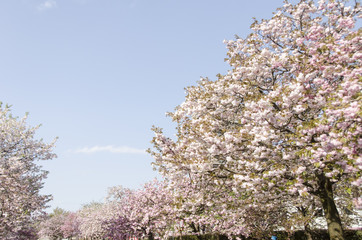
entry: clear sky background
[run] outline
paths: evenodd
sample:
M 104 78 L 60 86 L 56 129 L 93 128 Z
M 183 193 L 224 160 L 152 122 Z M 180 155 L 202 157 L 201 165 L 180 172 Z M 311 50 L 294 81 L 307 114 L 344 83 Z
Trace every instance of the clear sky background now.
M 58 155 L 57 159 L 41 163 L 49 173 L 42 193 L 52 194 L 54 198 L 50 208 L 59 207 L 73 211 L 92 201 L 102 201 L 106 195 L 108 187 L 119 185 L 135 189 L 158 175 L 151 168 L 152 158 L 143 151 L 151 146 L 152 125 L 163 127 L 168 135 L 174 134 L 174 124 L 164 114 L 172 110 L 184 100 L 186 86 L 195 85 L 202 75 L 216 80 L 216 73 L 225 74 L 229 68 L 224 61 L 226 50 L 223 39 L 234 39 L 234 33 L 244 38 L 249 32 L 253 16 L 258 19 L 271 17 L 274 10 L 283 4 L 283 0 L 0 0 L 0 102 L 11 104 L 14 115 L 23 116 L 26 111 L 30 113 L 28 123 L 33 126 L 43 124 L 36 135 L 48 142 L 59 136 L 54 152 Z

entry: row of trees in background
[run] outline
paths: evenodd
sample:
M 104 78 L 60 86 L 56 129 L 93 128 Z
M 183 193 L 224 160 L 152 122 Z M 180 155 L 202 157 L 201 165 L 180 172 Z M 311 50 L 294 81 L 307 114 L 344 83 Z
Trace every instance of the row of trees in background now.
M 95 202 L 85 205 L 76 212 L 68 212 L 56 208 L 38 227 L 40 237 L 52 239 L 74 238 L 79 239 L 128 239 L 134 237 L 140 239 L 170 239 L 177 237 L 193 235 L 202 239 L 203 235 L 216 235 L 240 239 L 247 237 L 257 239 L 268 238 L 277 231 L 282 231 L 291 237 L 296 230 L 308 231 L 305 235 L 312 239 L 314 232 L 310 229 L 319 229 L 324 228 L 326 224 L 322 217 L 322 206 L 312 202 L 304 200 L 300 203 L 297 199 L 287 203 L 280 199 L 277 205 L 270 206 L 266 199 L 264 206 L 253 204 L 245 205 L 240 199 L 241 195 L 235 194 L 231 189 L 220 191 L 211 198 L 211 193 L 215 192 L 216 185 L 208 183 L 206 189 L 200 189 L 189 179 L 185 178 L 176 189 L 174 184 L 166 180 L 162 181 L 154 180 L 146 184 L 142 188 L 135 190 L 128 189 L 121 186 L 110 188 L 106 201 L 102 203 Z M 341 213 L 343 226 L 350 229 L 353 225 L 357 227 L 360 217 L 353 207 L 349 207 L 348 201 L 338 201 L 337 205 Z
M 117 187 L 111 189 L 106 202 L 89 204 L 74 213 L 57 210 L 38 225 L 40 235 L 52 238 L 71 237 L 94 239 L 124 239 L 128 237 L 167 238 L 171 236 L 217 234 L 233 237 L 249 236 L 257 238 L 265 237 L 278 230 L 282 230 L 290 234 L 298 229 L 304 230 L 309 239 L 313 238 L 313 229 L 326 225 L 331 240 L 344 240 L 344 229 L 352 226 L 354 220 L 361 220 L 357 210 L 361 210 L 362 131 L 361 58 L 362 40 L 361 29 L 356 29 L 356 19 L 361 16 L 361 7 L 357 1 L 334 0 L 301 0 L 295 4 L 286 1 L 270 20 L 255 21 L 251 27 L 252 33 L 246 37 L 226 42 L 231 70 L 214 81 L 202 77 L 197 86 L 188 87 L 185 101 L 170 115 L 177 124 L 176 140 L 166 137 L 160 128 L 154 127 L 153 150 L 149 150 L 155 160 L 153 165 L 163 175 L 164 180 L 150 182 L 140 189 L 134 190 Z M 1 114 L 1 199 L 0 232 L 5 239 L 20 239 L 10 237 L 25 231 L 31 221 L 36 219 L 50 197 L 38 195 L 42 180 L 46 174 L 33 163 L 35 159 L 49 159 L 55 156 L 49 152 L 52 146 L 33 140 L 34 129 L 25 128 L 23 120 L 19 121 L 11 117 L 6 109 Z
M 136 190 L 127 189 L 120 186 L 111 188 L 105 203 L 91 203 L 83 206 L 79 211 L 72 213 L 57 209 L 44 221 L 39 226 L 40 232 L 40 236 L 47 237 L 54 239 L 68 238 L 73 237 L 91 239 L 126 239 L 130 237 L 147 237 L 151 239 L 162 236 L 170 235 L 171 227 L 175 216 L 172 216 L 173 209 L 172 196 L 164 182 L 155 181 L 145 184 L 143 188 Z

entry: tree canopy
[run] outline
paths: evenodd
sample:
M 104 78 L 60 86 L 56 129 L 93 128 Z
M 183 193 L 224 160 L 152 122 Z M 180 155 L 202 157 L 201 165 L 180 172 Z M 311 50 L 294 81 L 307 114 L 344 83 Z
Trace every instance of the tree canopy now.
M 20 119 L 12 116 L 9 107 L 0 107 L 0 237 L 6 239 L 31 239 L 32 233 L 35 232 L 32 227 L 35 220 L 42 215 L 47 203 L 51 200 L 51 195 L 40 195 L 40 191 L 43 186 L 43 181 L 47 175 L 47 171 L 44 170 L 35 162 L 39 160 L 48 160 L 54 158 L 55 154 L 51 152 L 55 143 L 47 144 L 40 140 L 36 140 L 34 136 L 38 127 L 28 127 L 26 123 L 27 116 Z
M 340 186 L 351 198 L 359 197 L 362 165 L 361 150 L 361 102 L 361 30 L 355 28 L 355 24 L 361 13 L 361 8 L 358 2 L 341 1 L 313 1 L 301 0 L 295 5 L 288 1 L 268 20 L 255 21 L 251 26 L 252 32 L 245 38 L 236 37 L 236 40 L 225 41 L 228 49 L 227 60 L 232 68 L 227 74 L 218 76 L 216 82 L 203 77 L 197 86 L 188 87 L 186 99 L 174 112 L 169 114 L 178 125 L 176 141 L 164 136 L 161 128 L 155 128 L 154 150 L 155 164 L 161 173 L 177 182 L 178 178 L 187 176 L 197 183 L 204 183 L 200 179 L 209 179 L 244 196 L 240 199 L 247 204 L 272 207 L 277 199 L 295 197 L 316 201 L 323 209 L 331 239 L 343 239 L 343 232 L 339 213 L 336 207 L 334 193 Z

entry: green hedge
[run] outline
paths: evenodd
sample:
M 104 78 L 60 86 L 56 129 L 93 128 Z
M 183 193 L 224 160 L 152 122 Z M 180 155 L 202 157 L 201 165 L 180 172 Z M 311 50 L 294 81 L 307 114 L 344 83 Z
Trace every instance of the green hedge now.
M 209 234 L 205 235 L 201 235 L 199 236 L 191 235 L 175 237 L 171 237 L 167 240 L 227 240 L 229 239 L 225 236 L 221 235 L 214 235 Z M 305 234 L 304 231 L 296 231 L 292 236 L 288 236 L 289 235 L 285 232 L 275 232 L 274 235 L 277 236 L 277 240 L 287 240 L 288 238 L 289 237 L 290 240 L 305 240 L 307 239 Z M 353 230 L 345 230 L 345 239 L 348 240 L 362 240 L 362 232 L 361 230 L 357 231 Z M 326 230 L 316 230 L 312 232 L 313 238 L 313 239 L 318 240 L 329 240 L 329 238 L 328 234 Z M 258 240 L 260 239 L 240 237 L 243 239 L 248 240 Z
M 345 238 L 347 240 L 362 240 L 362 231 L 349 230 L 345 230 L 344 232 Z M 327 230 L 314 230 L 313 232 L 312 230 L 312 235 L 313 239 L 318 240 L 329 240 L 329 238 Z M 289 238 L 292 240 L 306 240 L 307 238 L 304 232 L 305 231 L 297 231 Z M 276 232 L 275 234 L 278 238 L 276 239 L 281 240 L 286 240 L 288 239 L 288 235 L 284 232 Z

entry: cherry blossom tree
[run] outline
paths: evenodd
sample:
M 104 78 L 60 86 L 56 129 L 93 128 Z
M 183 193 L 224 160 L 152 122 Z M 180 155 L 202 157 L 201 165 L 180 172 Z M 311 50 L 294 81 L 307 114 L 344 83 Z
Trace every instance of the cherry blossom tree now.
M 255 21 L 251 28 L 253 32 L 244 39 L 239 37 L 235 40 L 225 41 L 228 49 L 228 61 L 232 68 L 226 75 L 219 75 L 215 82 L 203 77 L 197 86 L 188 87 L 186 99 L 170 116 L 178 125 L 176 142 L 164 136 L 161 129 L 155 127 L 154 150 L 155 165 L 163 175 L 176 178 L 188 174 L 211 179 L 218 178 L 230 179 L 228 186 L 245 196 L 238 200 L 258 206 L 265 201 L 272 204 L 276 199 L 289 199 L 293 196 L 311 198 L 321 204 L 327 224 L 331 240 L 344 239 L 341 219 L 336 204 L 336 188 L 343 186 L 344 193 L 351 199 L 356 192 L 360 192 L 362 163 L 361 152 L 361 106 L 361 30 L 355 28 L 356 19 L 361 16 L 361 7 L 357 1 L 329 0 L 312 1 L 308 0 L 301 0 L 294 5 L 288 1 L 269 20 Z
M 55 208 L 52 213 L 48 215 L 40 222 L 38 227 L 39 231 L 39 235 L 44 238 L 55 239 L 71 238 L 76 237 L 80 237 L 80 233 L 79 226 L 80 223 L 77 214 L 73 212 L 69 212 L 64 210 L 60 208 Z
M 223 182 L 218 179 L 211 181 L 207 178 L 201 179 L 196 179 L 197 176 L 191 174 L 188 176 L 178 176 L 177 181 L 169 181 L 168 186 L 171 189 L 174 200 L 172 212 L 175 219 L 173 236 L 188 235 L 188 234 L 199 236 L 207 234 L 219 234 L 231 236 L 243 235 L 247 235 L 244 218 L 243 211 L 236 200 L 238 196 L 225 186 Z M 237 213 L 234 209 L 238 209 Z
M 173 196 L 173 202 L 171 210 L 174 219 L 172 236 L 191 235 L 195 235 L 201 239 L 204 234 L 212 234 L 228 236 L 231 239 L 242 235 L 256 237 L 269 236 L 272 231 L 277 227 L 291 228 L 283 222 L 287 222 L 288 213 L 287 208 L 283 202 L 285 199 L 275 199 L 272 205 L 269 201 L 261 201 L 257 204 L 249 200 L 239 201 L 245 198 L 245 193 L 236 189 L 231 180 L 224 175 L 220 175 L 216 176 L 210 172 L 206 177 L 201 174 L 191 172 L 184 174 L 186 172 L 180 172 L 176 175 L 170 175 L 167 184 Z
M 43 170 L 36 162 L 38 160 L 49 160 L 56 156 L 51 152 L 55 143 L 46 144 L 41 140 L 36 140 L 34 136 L 38 127 L 28 127 L 26 123 L 27 116 L 20 119 L 12 116 L 9 107 L 0 107 L 0 238 L 5 239 L 21 239 L 20 236 L 29 231 L 29 228 L 43 212 L 47 202 L 52 198 L 48 195 L 41 195 L 39 192 L 43 186 L 43 180 L 47 177 L 47 172 Z
M 111 205 L 113 210 L 112 215 L 102 222 L 102 227 L 104 230 L 104 237 L 113 239 L 126 239 L 130 237 L 142 237 L 142 232 L 135 227 L 136 223 L 130 220 L 129 216 L 135 207 L 130 207 L 129 199 L 133 195 L 134 191 L 120 185 L 109 188 L 108 193 L 106 200 L 106 204 Z
M 70 212 L 65 215 L 63 223 L 61 227 L 61 231 L 62 231 L 64 237 L 67 238 L 79 237 L 80 236 L 80 232 L 79 228 L 80 222 L 77 214 L 73 212 Z
M 120 217 L 113 219 L 108 220 L 103 223 L 105 230 L 106 228 L 105 238 L 108 239 L 115 239 L 124 240 L 128 239 L 132 237 L 139 237 L 141 236 L 140 232 L 138 235 L 133 229 L 133 223 L 128 220 L 127 218 L 120 216 Z
M 62 239 L 65 237 L 62 230 L 62 227 L 64 223 L 66 216 L 68 213 L 64 210 L 60 208 L 53 209 L 53 213 L 49 214 L 39 225 L 39 234 L 41 237 L 48 238 L 52 240 Z
M 154 179 L 154 180 L 145 184 L 142 188 L 135 190 L 124 189 L 123 187 L 119 186 L 111 189 L 111 195 L 114 201 L 113 204 L 118 205 L 113 209 L 117 209 L 117 213 L 118 215 L 115 220 L 124 223 L 131 228 L 134 236 L 141 236 L 146 237 L 151 240 L 157 236 L 158 237 L 166 236 L 169 230 L 168 228 L 173 224 L 172 220 L 173 220 L 172 210 L 173 200 L 172 195 L 168 188 L 166 183 Z M 125 225 L 119 225 L 119 232 L 124 232 Z
M 87 239 L 102 239 L 107 232 L 105 227 L 103 223 L 115 218 L 115 209 L 111 205 L 103 203 L 93 202 L 83 206 L 77 213 L 79 222 L 79 226 L 80 236 Z

